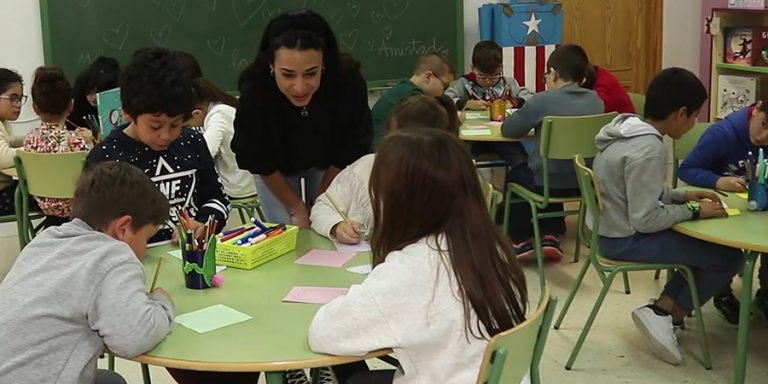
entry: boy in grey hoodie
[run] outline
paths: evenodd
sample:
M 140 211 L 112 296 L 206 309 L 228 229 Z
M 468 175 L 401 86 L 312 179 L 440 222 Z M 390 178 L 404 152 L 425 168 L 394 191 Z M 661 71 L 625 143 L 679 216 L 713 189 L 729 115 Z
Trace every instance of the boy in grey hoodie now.
M 45 230 L 23 249 L 13 267 L 0 286 L 0 375 L 2 383 L 125 383 L 119 375 L 106 371 L 97 371 L 97 360 L 106 347 L 118 356 L 134 357 L 152 348 L 171 331 L 174 317 L 174 307 L 170 296 L 159 287 L 150 293 L 145 293 L 145 277 L 142 262 L 146 254 L 146 242 L 169 217 L 168 201 L 141 170 L 123 162 L 106 162 L 98 164 L 83 173 L 76 188 L 71 222 Z
M 664 184 L 668 153 L 662 139 L 665 134 L 677 140 L 691 129 L 707 96 L 706 91 L 698 78 L 687 70 L 679 68 L 668 68 L 658 73 L 647 89 L 644 118 L 631 114 L 621 114 L 601 130 L 595 140 L 599 151 L 594 161 L 594 171 L 600 184 L 604 207 L 601 212 L 598 244 L 602 255 L 611 259 L 640 262 L 685 264 L 696 274 L 697 289 L 702 304 L 728 284 L 741 265 L 741 254 L 739 250 L 688 237 L 670 229 L 675 223 L 687 220 L 727 216 L 718 196 L 712 192 L 675 190 Z M 652 304 L 641 307 L 632 312 L 633 321 L 645 336 L 652 351 L 660 358 L 674 365 L 680 364 L 682 358 L 673 329 L 694 309 L 688 285 L 681 274 L 676 272 L 668 282 L 658 299 Z

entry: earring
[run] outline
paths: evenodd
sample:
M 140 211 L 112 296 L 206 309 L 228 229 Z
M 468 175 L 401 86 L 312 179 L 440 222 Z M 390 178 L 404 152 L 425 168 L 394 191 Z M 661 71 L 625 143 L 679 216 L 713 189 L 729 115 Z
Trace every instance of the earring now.
M 270 76 L 274 77 L 274 69 L 272 68 L 270 68 Z

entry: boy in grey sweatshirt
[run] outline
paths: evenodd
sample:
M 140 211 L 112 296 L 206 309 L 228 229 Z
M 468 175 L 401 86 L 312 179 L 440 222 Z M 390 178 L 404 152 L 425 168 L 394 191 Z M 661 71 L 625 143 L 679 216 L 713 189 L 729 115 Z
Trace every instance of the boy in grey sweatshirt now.
M 693 127 L 699 112 L 707 97 L 706 90 L 697 77 L 685 69 L 669 68 L 658 73 L 647 89 L 644 118 L 631 114 L 621 114 L 602 129 L 596 138 L 598 152 L 593 166 L 600 185 L 604 206 L 601 212 L 598 243 L 602 255 L 610 259 L 639 262 L 685 264 L 695 273 L 698 293 L 702 304 L 723 288 L 737 272 L 741 264 L 741 250 L 710 243 L 683 235 L 670 229 L 675 223 L 686 220 L 727 216 L 718 196 L 712 192 L 675 190 L 664 184 L 668 153 L 662 139 L 665 134 L 677 140 Z M 688 284 L 679 272 L 675 272 L 654 304 L 643 306 L 632 312 L 633 321 L 645 336 L 652 351 L 660 358 L 675 366 L 683 361 L 673 329 L 694 309 Z
M 118 356 L 134 357 L 152 348 L 171 331 L 174 317 L 174 305 L 169 295 L 159 287 L 149 294 L 145 292 L 144 260 L 147 241 L 169 217 L 168 201 L 141 170 L 123 162 L 105 162 L 94 166 L 81 176 L 76 189 L 71 222 L 45 230 L 23 249 L 13 267 L 0 286 L 0 378 L 3 383 L 74 383 L 83 384 L 124 382 L 118 375 L 96 370 L 97 360 L 106 347 Z
M 536 129 L 535 139 L 530 140 L 533 149 L 528 155 L 527 163 L 513 166 L 507 175 L 507 182 L 514 182 L 537 193 L 542 193 L 543 179 L 542 158 L 539 152 L 540 128 L 545 116 L 574 116 L 600 114 L 604 111 L 603 102 L 595 92 L 580 86 L 585 77 L 589 63 L 585 52 L 579 45 L 568 44 L 557 48 L 549 57 L 545 75 L 547 91 L 534 95 L 516 112 L 511 115 L 503 122 L 501 130 L 504 137 L 518 138 L 526 136 L 531 129 Z M 530 206 L 526 203 L 510 205 L 509 235 L 517 252 L 519 257 L 526 257 L 533 254 L 531 216 Z M 572 161 L 554 160 L 549 162 L 550 195 L 554 197 L 580 195 Z M 562 257 L 558 236 L 565 233 L 565 221 L 563 217 L 539 219 L 542 236 L 542 249 L 546 257 L 558 260 Z M 562 204 L 551 203 L 540 212 L 556 212 L 564 210 Z

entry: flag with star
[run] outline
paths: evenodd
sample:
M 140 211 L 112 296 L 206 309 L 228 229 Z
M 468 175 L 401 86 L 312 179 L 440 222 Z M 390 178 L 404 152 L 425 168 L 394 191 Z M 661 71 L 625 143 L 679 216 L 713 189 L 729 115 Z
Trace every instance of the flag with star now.
M 552 51 L 562 43 L 562 31 L 564 10 L 561 4 L 553 1 L 511 1 L 512 4 L 485 4 L 479 8 L 481 40 L 493 40 L 503 47 L 504 65 L 504 73 L 513 76 L 519 84 L 537 92 L 545 90 L 543 74 L 546 70 L 545 63 Z

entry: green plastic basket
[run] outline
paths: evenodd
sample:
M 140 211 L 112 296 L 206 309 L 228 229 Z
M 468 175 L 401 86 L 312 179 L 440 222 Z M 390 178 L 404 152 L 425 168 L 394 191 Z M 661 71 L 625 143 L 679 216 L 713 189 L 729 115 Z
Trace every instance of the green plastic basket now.
M 287 225 L 285 232 L 275 237 L 253 245 L 245 246 L 239 246 L 231 244 L 227 244 L 219 242 L 216 247 L 216 262 L 231 267 L 243 269 L 252 269 L 271 260 L 295 250 L 296 246 L 298 231 L 298 227 Z

